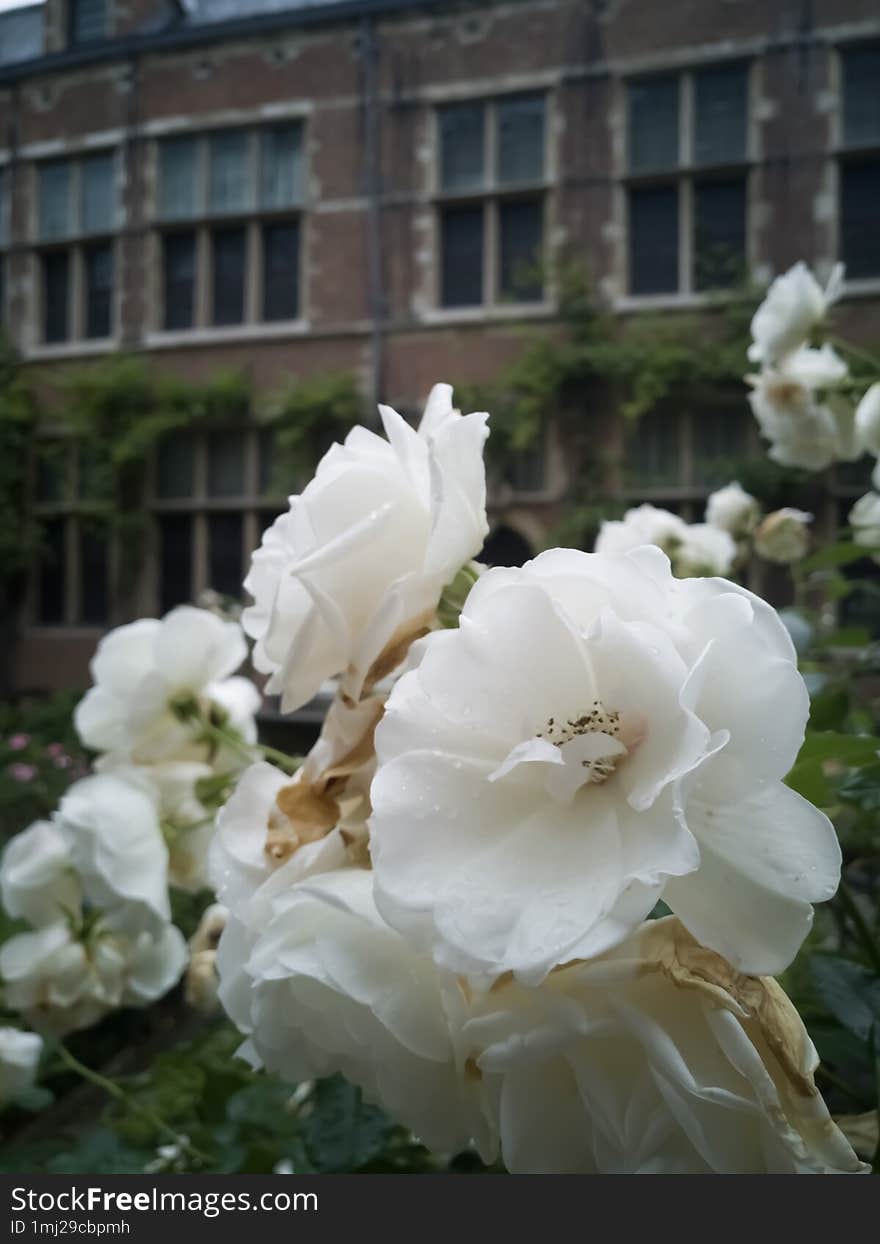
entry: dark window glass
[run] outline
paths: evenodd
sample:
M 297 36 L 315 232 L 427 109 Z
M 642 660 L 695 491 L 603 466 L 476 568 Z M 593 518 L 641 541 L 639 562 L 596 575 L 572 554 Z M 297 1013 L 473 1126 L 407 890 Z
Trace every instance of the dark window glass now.
M 503 185 L 540 180 L 544 177 L 544 95 L 511 96 L 496 104 L 498 155 L 498 182 Z
M 105 533 L 83 522 L 80 529 L 80 560 L 79 565 L 80 587 L 79 621 L 88 624 L 100 624 L 106 622 L 108 615 L 108 547 Z
M 67 497 L 68 444 L 63 441 L 40 442 L 37 451 L 36 500 L 43 502 L 61 502 Z
M 113 264 L 113 250 L 110 244 L 88 247 L 84 252 L 86 291 L 86 338 L 110 337 L 112 330 Z
M 629 117 L 628 134 L 628 159 L 630 172 L 638 173 L 677 168 L 679 163 L 679 79 L 677 75 L 664 75 L 631 81 L 628 88 Z
M 481 103 L 463 103 L 446 106 L 439 110 L 438 119 L 440 134 L 440 187 L 446 191 L 462 191 L 480 189 L 485 183 L 484 153 L 485 149 L 485 106 Z
M 196 240 L 194 232 L 167 234 L 163 240 L 164 290 L 164 327 L 169 330 L 190 328 L 194 324 L 196 256 Z
M 245 436 L 241 431 L 231 430 L 211 433 L 208 442 L 208 466 L 207 489 L 208 495 L 212 497 L 240 496 L 244 490 Z
M 543 295 L 542 259 L 543 239 L 543 203 L 539 200 L 501 202 L 499 209 L 499 297 L 516 301 L 539 301 Z
M 694 76 L 695 138 L 695 162 L 702 165 L 738 162 L 745 158 L 746 149 L 747 93 L 747 69 L 741 65 L 731 66 L 727 65 L 697 72 Z
M 545 443 L 543 433 L 532 447 L 511 454 L 505 473 L 505 479 L 516 491 L 530 493 L 543 491 L 546 479 L 546 462 Z
M 263 319 L 267 321 L 294 319 L 298 313 L 299 253 L 299 225 L 295 222 L 283 224 L 264 225 L 262 233 L 263 251 Z
M 730 479 L 732 470 L 739 466 L 748 453 L 749 414 L 737 408 L 727 408 L 720 406 L 694 412 L 692 419 L 692 436 L 695 482 L 711 486 L 724 483 Z
M 695 285 L 697 290 L 721 289 L 737 284 L 745 276 L 746 210 L 746 186 L 745 177 L 718 181 L 696 182 L 694 188 L 694 221 Z
M 189 515 L 165 515 L 159 519 L 160 547 L 160 610 L 163 614 L 177 605 L 191 602 L 192 596 L 192 520 Z
M 69 0 L 69 42 L 76 45 L 97 41 L 105 37 L 107 28 L 107 0 Z
M 0 325 L 5 326 L 7 322 L 6 309 L 6 271 L 5 256 L 0 255 Z
M 95 234 L 113 231 L 116 217 L 115 162 L 113 153 L 103 153 L 83 159 L 80 165 L 80 216 L 79 227 L 81 232 Z
M 43 337 L 45 342 L 54 343 L 67 341 L 69 337 L 69 283 L 70 267 L 69 254 L 63 251 L 50 253 L 43 256 Z
M 681 422 L 677 411 L 655 411 L 643 416 L 638 422 L 638 430 L 628 441 L 627 464 L 632 474 L 632 483 L 647 488 L 659 488 L 682 483 L 682 463 Z
M 169 220 L 191 218 L 198 215 L 200 207 L 197 190 L 199 178 L 199 161 L 200 141 L 196 138 L 188 136 L 162 140 L 160 147 L 160 183 L 159 212 L 162 218 Z
M 675 186 L 632 189 L 629 195 L 629 240 L 630 292 L 634 294 L 651 294 L 677 292 L 679 285 L 678 191 Z
M 157 474 L 156 485 L 158 497 L 165 499 L 183 498 L 192 496 L 194 489 L 194 469 L 195 447 L 194 438 L 190 433 L 172 433 L 160 443 L 157 458 Z
M 108 490 L 110 486 L 106 471 L 102 466 L 102 459 L 94 442 L 79 443 L 77 450 L 77 483 L 76 494 L 79 500 L 93 501 L 109 499 Z
M 847 146 L 860 146 L 880 143 L 880 45 L 866 48 L 854 48 L 843 53 L 844 96 L 844 141 Z
M 243 227 L 215 229 L 212 234 L 213 274 L 213 306 L 212 323 L 219 326 L 242 323 L 244 318 L 246 235 Z
M 38 174 L 39 194 L 39 227 L 40 239 L 53 240 L 70 236 L 74 230 L 71 208 L 72 166 L 68 160 L 46 162 L 40 165 Z
M 38 616 L 41 623 L 56 624 L 64 621 L 64 609 L 66 597 L 66 521 L 62 516 L 44 522 L 40 572 Z
M 483 206 L 446 208 L 442 213 L 442 305 L 449 307 L 479 305 L 483 300 Z
M 880 275 L 880 230 L 877 226 L 877 207 L 880 202 L 880 159 L 856 164 L 844 164 L 840 170 L 841 199 L 840 220 L 840 256 L 846 266 L 847 277 L 856 279 Z
M 280 126 L 274 126 L 262 131 L 260 138 L 260 205 L 263 209 L 272 210 L 283 209 L 300 203 L 303 197 L 302 138 L 302 124 L 297 122 Z
M 238 598 L 242 593 L 243 567 L 243 537 L 242 514 L 215 513 L 208 516 L 209 558 L 209 586 L 221 594 Z

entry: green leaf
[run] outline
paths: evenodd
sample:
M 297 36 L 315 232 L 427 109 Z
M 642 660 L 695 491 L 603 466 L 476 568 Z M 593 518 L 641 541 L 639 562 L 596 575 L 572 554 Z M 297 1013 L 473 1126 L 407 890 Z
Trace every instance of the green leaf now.
M 827 806 L 831 801 L 831 792 L 820 760 L 810 759 L 796 763 L 785 779 L 786 785 L 811 803 L 820 807 Z
M 832 731 L 809 731 L 798 755 L 797 765 L 808 760 L 835 760 L 847 765 L 854 766 L 876 762 L 880 753 L 880 740 L 877 736 L 848 734 Z
M 317 1083 L 315 1091 L 315 1107 L 305 1126 L 305 1141 L 310 1160 L 318 1170 L 326 1172 L 348 1172 L 356 1170 L 381 1155 L 396 1127 L 379 1108 L 364 1103 L 360 1091 L 338 1076 Z
M 824 547 L 803 560 L 799 565 L 799 569 L 804 573 L 846 565 L 866 557 L 866 548 L 851 542 L 839 542 Z
M 810 963 L 814 984 L 821 1000 L 830 1013 L 850 1032 L 862 1041 L 868 1041 L 875 1026 L 880 1027 L 880 977 L 859 963 L 837 956 L 817 954 Z

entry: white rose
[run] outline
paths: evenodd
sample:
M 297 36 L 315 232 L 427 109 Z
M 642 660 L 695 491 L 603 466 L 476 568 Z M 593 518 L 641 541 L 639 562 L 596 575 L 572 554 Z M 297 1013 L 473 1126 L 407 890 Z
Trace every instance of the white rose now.
M 0 892 L 4 909 L 10 916 L 26 920 L 35 926 L 55 922 L 68 913 L 78 913 L 81 902 L 81 887 L 72 865 L 68 844 L 60 830 L 50 822 L 39 821 L 12 837 L 5 848 L 0 866 Z
M 671 557 L 672 571 L 679 577 L 712 576 L 723 576 L 730 572 L 737 555 L 736 543 L 728 532 L 707 523 L 687 525 L 682 543 Z
M 43 1047 L 43 1040 L 38 1034 L 11 1027 L 0 1027 L 0 1105 L 17 1100 L 33 1086 Z
M 809 550 L 809 525 L 813 518 L 812 514 L 789 507 L 784 507 L 766 516 L 755 533 L 754 546 L 757 553 L 767 560 L 780 564 L 788 564 L 801 560 Z
M 752 387 L 749 402 L 762 433 L 771 443 L 769 456 L 780 464 L 810 470 L 821 470 L 837 460 L 852 461 L 861 453 L 856 434 L 854 406 L 849 398 L 838 389 L 848 375 L 847 366 L 829 344 L 820 349 L 801 348 L 772 367 L 765 368 L 759 375 L 745 377 Z
M 470 1104 L 468 1083 L 456 1065 L 448 1017 L 438 976 L 429 959 L 413 954 L 405 939 L 381 922 L 372 899 L 372 876 L 368 870 L 344 869 L 304 882 L 289 893 L 255 940 L 244 936 L 234 920 L 225 928 L 218 953 L 221 1000 L 242 1029 L 251 1034 L 246 1050 L 253 1062 L 296 1082 L 340 1072 L 420 1137 L 430 1148 L 455 1153 L 484 1131 L 477 1110 Z M 489 1140 L 483 1140 L 483 1155 L 491 1157 Z
M 479 1073 L 487 1100 L 497 1103 L 503 1160 L 512 1173 L 777 1174 L 868 1173 L 834 1123 L 813 1081 L 818 1057 L 797 1013 L 775 980 L 740 976 L 719 957 L 695 943 L 674 918 L 648 922 L 617 950 L 592 962 L 575 964 L 552 973 L 539 989 L 525 989 L 514 982 L 502 983 L 486 996 L 474 996 L 472 1012 L 459 1035 L 460 1052 Z
M 876 457 L 880 457 L 880 383 L 875 383 L 868 388 L 856 408 L 855 419 L 856 430 L 860 448 Z
M 91 925 L 82 940 L 66 920 L 12 938 L 0 947 L 0 967 L 6 1005 L 22 1013 L 33 1026 L 60 1034 L 90 1026 L 109 1011 L 124 1005 L 145 1006 L 167 992 L 181 976 L 187 960 L 186 943 L 176 926 L 166 925 L 155 937 L 145 932 L 133 935 L 111 928 L 99 920 Z
M 880 493 L 870 492 L 858 499 L 849 512 L 848 520 L 850 525 L 854 530 L 854 538 L 856 543 L 871 548 L 880 548 Z
M 130 770 L 123 774 L 101 773 L 76 781 L 61 799 L 55 822 L 66 841 L 74 869 L 79 874 L 86 897 L 92 903 L 111 912 L 110 920 L 133 930 L 161 928 L 170 918 L 168 891 L 168 850 L 161 831 L 157 793 L 145 783 L 133 780 Z
M 708 498 L 706 508 L 706 522 L 710 525 L 725 531 L 735 538 L 739 538 L 750 535 L 760 520 L 761 511 L 759 502 L 735 481 L 714 492 Z
M 789 964 L 811 925 L 812 903 L 832 896 L 839 880 L 840 849 L 828 818 L 781 783 L 803 741 L 809 701 L 790 639 L 773 609 L 736 585 L 715 579 L 675 580 L 662 553 L 645 546 L 621 558 L 553 549 L 520 569 L 491 569 L 472 588 L 458 629 L 431 634 L 422 643 L 422 663 L 397 682 L 375 735 L 379 766 L 372 787 L 371 850 L 379 910 L 393 925 L 431 951 L 442 966 L 490 980 L 508 971 L 535 984 L 558 962 L 595 955 L 624 938 L 651 910 L 661 895 L 695 935 L 747 972 L 773 974 Z
M 181 720 L 176 709 L 194 703 L 207 714 L 215 704 L 224 715 L 230 702 L 235 709 L 233 724 L 252 735 L 252 716 L 260 701 L 255 689 L 245 692 L 238 678 L 232 688 L 222 682 L 246 659 L 246 645 L 240 626 L 224 621 L 204 610 L 182 605 L 160 619 L 143 619 L 110 632 L 100 642 L 90 667 L 95 684 L 76 707 L 75 725 L 86 746 L 142 763 L 171 759 L 204 760 L 211 749 L 198 742 L 199 724 Z
M 342 689 L 356 701 L 368 682 L 403 659 L 407 639 L 431 623 L 444 585 L 480 550 L 487 532 L 483 452 L 487 414 L 461 415 L 452 408 L 450 386 L 434 387 L 417 433 L 391 408 L 379 407 L 387 440 L 360 426 L 325 454 L 312 481 L 265 534 L 244 584 L 256 602 L 242 613 L 243 626 L 256 641 L 253 658 L 257 670 L 270 674 L 266 691 L 281 693 L 283 711 L 293 711 L 313 697 L 326 679 L 342 674 Z
M 688 524 L 677 515 L 646 503 L 627 511 L 622 520 L 603 521 L 595 543 L 594 552 L 604 554 L 622 554 L 644 545 L 649 544 L 660 547 L 671 559 L 686 538 Z
M 834 268 L 824 291 L 808 268 L 801 260 L 787 272 L 772 282 L 763 301 L 754 314 L 751 324 L 752 343 L 747 354 L 751 361 L 772 364 L 806 342 L 813 328 L 823 320 L 831 304 L 839 298 L 843 279 L 843 266 L 838 264 Z

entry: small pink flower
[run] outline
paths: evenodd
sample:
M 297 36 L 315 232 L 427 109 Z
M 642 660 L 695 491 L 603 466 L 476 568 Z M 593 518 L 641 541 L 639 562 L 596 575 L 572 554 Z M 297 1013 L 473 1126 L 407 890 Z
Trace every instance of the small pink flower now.
M 31 741 L 30 735 L 23 733 L 19 733 L 10 737 L 8 745 L 10 750 L 17 751 L 25 749 Z
M 16 763 L 9 766 L 9 772 L 13 779 L 18 782 L 25 783 L 30 782 L 37 774 L 37 768 L 33 765 L 21 763 Z
M 59 769 L 66 769 L 70 767 L 71 763 L 71 759 L 67 754 L 54 754 L 53 761 L 54 766 Z
M 50 757 L 59 757 L 65 755 L 64 745 L 59 742 L 52 742 L 47 747 L 47 752 Z

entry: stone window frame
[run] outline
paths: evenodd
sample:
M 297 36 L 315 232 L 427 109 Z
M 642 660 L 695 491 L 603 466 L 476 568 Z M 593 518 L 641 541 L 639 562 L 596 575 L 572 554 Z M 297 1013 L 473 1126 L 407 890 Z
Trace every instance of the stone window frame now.
M 422 318 L 427 322 L 438 322 L 533 317 L 556 313 L 554 274 L 551 267 L 555 213 L 556 163 L 554 137 L 557 131 L 558 111 L 553 83 L 521 83 L 508 88 L 466 93 L 452 92 L 431 99 L 429 105 L 430 153 L 428 183 L 428 194 L 431 210 L 431 253 L 433 257 L 429 306 Z M 498 294 L 499 202 L 539 197 L 543 205 L 543 260 L 545 267 L 542 298 L 530 300 L 514 300 Z M 544 100 L 544 172 L 542 178 L 507 187 L 497 182 L 495 108 L 500 101 L 522 95 L 542 95 Z M 447 307 L 442 300 L 442 212 L 445 207 L 481 205 L 483 209 L 483 300 L 479 303 Z M 440 113 L 444 107 L 456 104 L 483 104 L 486 108 L 484 164 L 488 172 L 484 185 L 478 188 L 443 190 L 440 177 L 441 148 Z
M 619 292 L 613 304 L 618 311 L 661 309 L 669 307 L 702 307 L 725 296 L 725 289 L 706 291 L 696 289 L 694 277 L 695 261 L 694 230 L 694 182 L 726 174 L 745 177 L 745 261 L 747 272 L 757 268 L 760 215 L 758 208 L 758 175 L 761 161 L 759 111 L 761 61 L 754 53 L 742 52 L 696 64 L 658 63 L 624 72 L 618 82 L 619 141 L 615 144 L 617 152 L 617 211 L 620 244 L 618 256 Z M 654 294 L 631 294 L 630 263 L 629 190 L 644 187 L 674 185 L 678 191 L 678 289 Z M 694 159 L 695 125 L 695 76 L 702 71 L 734 66 L 743 65 L 746 75 L 745 150 L 742 159 L 728 162 L 699 163 Z M 655 172 L 629 172 L 629 86 L 638 80 L 663 76 L 678 77 L 679 90 L 679 151 L 677 167 Z
M 149 182 L 147 255 L 148 308 L 144 337 L 146 346 L 191 345 L 243 339 L 298 335 L 308 332 L 308 285 L 305 259 L 309 244 L 312 205 L 309 188 L 309 111 L 299 109 L 288 112 L 250 113 L 242 116 L 206 115 L 189 124 L 149 128 L 147 157 Z M 260 131 L 297 123 L 301 129 L 302 195 L 298 205 L 277 209 L 261 209 L 258 204 L 238 212 L 204 212 L 190 218 L 162 220 L 159 207 L 160 179 L 160 149 L 163 139 L 192 138 L 199 142 L 198 172 L 201 200 L 207 205 L 208 169 L 207 146 L 212 134 L 237 129 L 248 131 L 254 167 L 258 168 Z M 268 320 L 261 319 L 262 293 L 263 226 L 296 221 L 299 231 L 297 315 L 290 319 Z M 242 226 L 245 231 L 244 317 L 240 323 L 219 326 L 211 323 L 212 271 L 211 234 L 215 228 Z M 195 234 L 196 263 L 194 324 L 186 328 L 165 328 L 163 237 L 168 234 L 188 232 Z
M 24 351 L 27 357 L 35 359 L 108 353 L 117 348 L 121 337 L 122 259 L 121 233 L 124 227 L 123 184 L 123 152 L 118 141 L 106 141 L 99 144 L 78 144 L 67 151 L 61 150 L 32 155 L 26 167 L 29 206 L 27 238 L 28 258 L 28 275 L 31 292 L 28 320 L 29 342 Z M 79 205 L 82 164 L 91 158 L 108 154 L 113 159 L 113 182 L 116 200 L 111 228 L 90 232 L 80 230 L 78 218 L 68 235 L 43 239 L 40 232 L 40 168 L 48 164 L 66 162 L 71 168 L 70 196 L 72 203 Z M 110 315 L 110 334 L 100 337 L 87 337 L 85 333 L 87 311 L 86 252 L 96 245 L 107 245 L 111 248 L 113 268 Z M 48 342 L 44 339 L 44 319 L 43 258 L 50 253 L 67 253 L 69 262 L 68 293 L 68 335 L 64 341 Z
M 834 204 L 832 239 L 832 254 L 842 261 L 841 219 L 841 169 L 846 163 L 875 160 L 880 164 L 880 135 L 875 143 L 850 146 L 845 139 L 844 61 L 846 53 L 864 48 L 876 48 L 880 52 L 880 37 L 875 33 L 869 37 L 849 40 L 836 45 L 830 49 L 829 79 L 837 106 L 832 110 L 831 127 L 831 143 L 829 155 L 829 179 L 832 190 L 831 196 Z M 847 295 L 860 296 L 873 296 L 880 293 L 880 271 L 875 275 L 852 279 L 845 274 L 844 290 Z
M 159 451 L 151 455 L 146 479 L 146 508 L 150 518 L 149 545 L 144 563 L 144 579 L 141 592 L 142 606 L 151 616 L 161 616 L 163 579 L 161 544 L 161 521 L 163 517 L 185 517 L 191 522 L 190 597 L 178 603 L 196 603 L 201 593 L 214 587 L 210 580 L 210 517 L 216 514 L 238 514 L 242 520 L 241 562 L 243 579 L 246 575 L 251 554 L 260 544 L 262 535 L 270 520 L 287 509 L 287 497 L 261 486 L 261 435 L 271 436 L 270 430 L 243 415 L 241 420 L 207 428 L 187 430 L 193 439 L 193 474 L 191 491 L 176 497 L 161 496 L 159 488 Z M 208 442 L 211 435 L 220 436 L 237 432 L 244 437 L 243 490 L 235 495 L 210 495 L 208 488 Z M 243 602 L 247 599 L 242 587 L 238 596 Z M 271 447 L 264 451 L 271 458 Z

